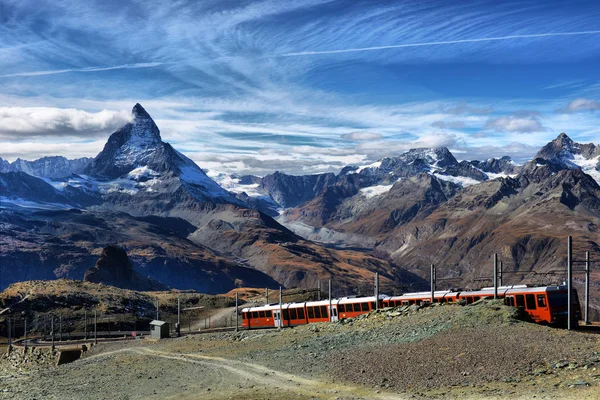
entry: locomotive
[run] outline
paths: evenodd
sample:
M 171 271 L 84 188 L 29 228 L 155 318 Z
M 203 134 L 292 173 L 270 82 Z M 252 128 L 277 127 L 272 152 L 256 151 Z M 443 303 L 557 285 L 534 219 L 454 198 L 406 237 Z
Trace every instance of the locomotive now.
M 242 327 L 247 329 L 258 328 L 281 327 L 303 325 L 308 323 L 337 321 L 346 318 L 353 318 L 379 308 L 396 307 L 427 304 L 431 303 L 431 292 L 408 293 L 398 296 L 379 296 L 377 308 L 375 304 L 376 297 L 346 297 L 329 300 L 312 301 L 299 303 L 272 304 L 242 309 Z M 535 323 L 556 325 L 566 325 L 568 316 L 568 292 L 566 286 L 550 286 L 530 287 L 526 285 L 514 285 L 497 287 L 497 297 L 504 299 L 505 304 L 523 309 Z M 471 304 L 481 299 L 490 299 L 494 297 L 494 288 L 489 287 L 473 291 L 435 291 L 433 298 L 434 303 L 450 303 Z M 572 288 L 572 319 L 576 324 L 581 317 L 580 307 L 576 290 Z

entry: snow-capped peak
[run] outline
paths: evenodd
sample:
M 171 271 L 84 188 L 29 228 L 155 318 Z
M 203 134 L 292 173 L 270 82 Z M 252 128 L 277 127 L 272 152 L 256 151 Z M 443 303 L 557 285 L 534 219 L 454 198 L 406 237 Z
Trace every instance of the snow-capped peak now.
M 151 117 L 141 105 L 138 103 L 133 107 L 132 114 L 134 119 L 129 140 L 127 141 L 132 142 L 153 144 L 161 141 L 160 131 Z

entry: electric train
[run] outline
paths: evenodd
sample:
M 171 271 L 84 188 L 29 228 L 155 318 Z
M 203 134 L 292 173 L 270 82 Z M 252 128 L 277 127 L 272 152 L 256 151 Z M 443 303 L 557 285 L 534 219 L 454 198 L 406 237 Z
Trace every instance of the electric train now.
M 296 303 L 272 304 L 242 309 L 242 327 L 249 329 L 260 328 L 294 326 L 317 322 L 328 322 L 346 318 L 352 318 L 375 309 L 375 296 L 369 297 L 347 297 L 336 299 Z M 568 295 L 566 286 L 552 286 L 530 287 L 526 285 L 517 285 L 513 286 L 502 286 L 497 289 L 497 297 L 503 299 L 506 305 L 522 308 L 531 318 L 535 322 L 544 324 L 561 325 L 566 325 L 567 321 Z M 434 291 L 434 303 L 452 303 L 471 304 L 481 299 L 489 299 L 494 297 L 494 288 L 485 288 L 475 291 Z M 431 292 L 405 293 L 399 296 L 380 296 L 378 308 L 395 307 L 426 304 L 431 303 Z M 581 318 L 581 313 L 576 290 L 572 290 L 572 318 L 575 323 Z

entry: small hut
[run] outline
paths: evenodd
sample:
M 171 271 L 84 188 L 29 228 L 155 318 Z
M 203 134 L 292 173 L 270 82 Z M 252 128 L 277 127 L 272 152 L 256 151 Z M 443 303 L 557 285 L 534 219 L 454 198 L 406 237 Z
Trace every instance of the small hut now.
M 170 337 L 169 328 L 169 323 L 165 321 L 154 320 L 150 322 L 150 329 L 151 337 L 155 339 L 161 339 Z

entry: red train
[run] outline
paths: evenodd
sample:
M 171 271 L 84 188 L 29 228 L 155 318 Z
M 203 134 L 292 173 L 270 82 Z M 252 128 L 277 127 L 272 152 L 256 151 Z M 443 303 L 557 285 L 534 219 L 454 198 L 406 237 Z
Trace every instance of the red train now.
M 346 297 L 338 299 L 327 300 L 298 303 L 272 304 L 263 306 L 244 308 L 242 312 L 242 326 L 248 329 L 257 328 L 292 326 L 301 325 L 316 322 L 327 322 L 347 318 L 352 318 L 375 309 L 375 296 L 370 297 Z M 498 297 L 504 299 L 505 304 L 523 308 L 534 322 L 557 325 L 564 325 L 567 321 L 567 286 L 553 286 L 531 287 L 524 285 L 498 287 Z M 475 291 L 434 291 L 434 303 L 453 303 L 462 302 L 469 304 L 485 298 L 494 298 L 494 288 L 485 288 Z M 416 304 L 427 304 L 431 302 L 431 292 L 406 293 L 399 296 L 380 296 L 378 308 L 395 307 Z M 581 317 L 581 313 L 577 293 L 573 288 L 573 318 L 576 323 Z

